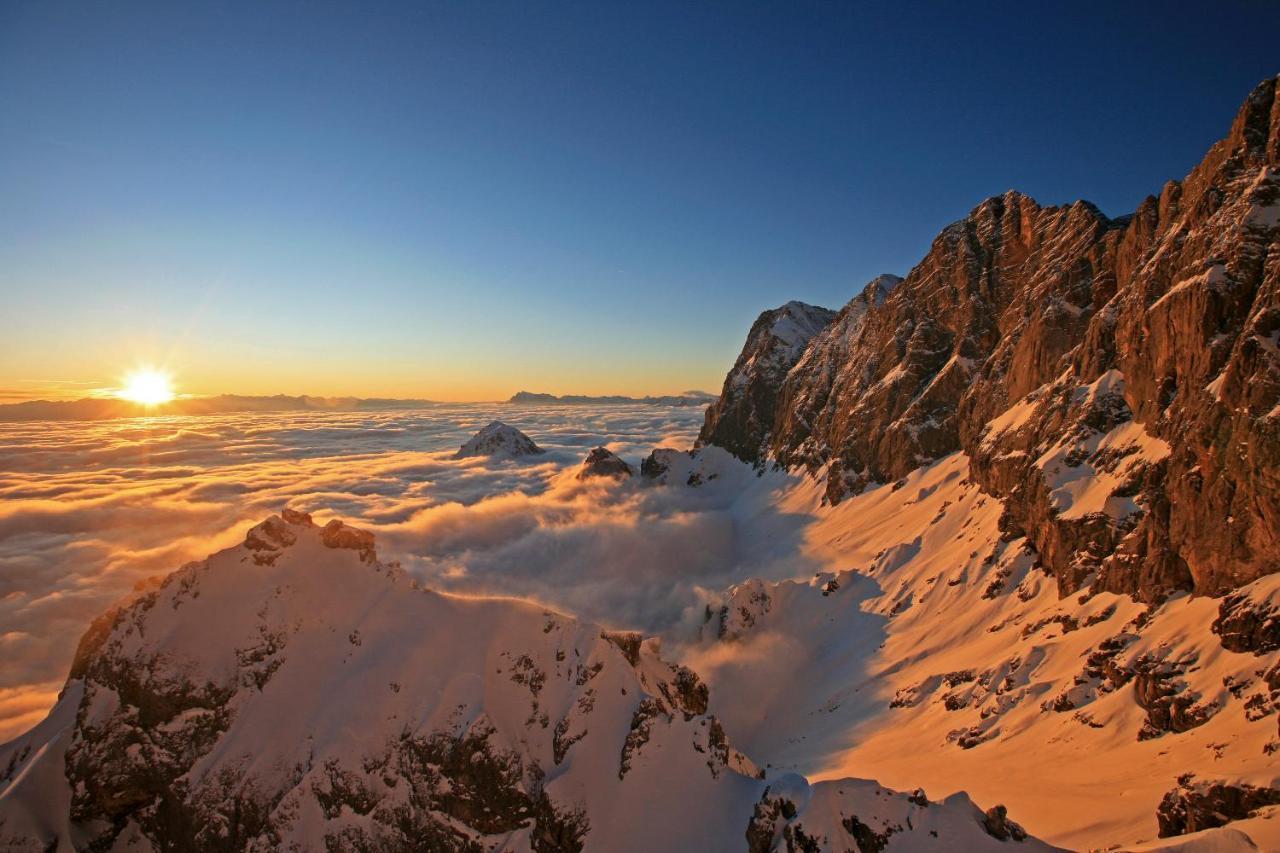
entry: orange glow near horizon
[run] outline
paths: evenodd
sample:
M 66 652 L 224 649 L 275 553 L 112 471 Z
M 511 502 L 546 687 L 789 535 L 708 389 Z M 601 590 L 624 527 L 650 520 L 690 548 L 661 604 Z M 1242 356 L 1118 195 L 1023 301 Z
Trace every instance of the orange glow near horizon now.
M 544 364 L 484 354 L 472 358 L 452 357 L 391 358 L 341 347 L 309 353 L 242 351 L 228 345 L 206 346 L 159 339 L 94 342 L 93 348 L 77 343 L 45 351 L 24 350 L 8 362 L 0 353 L 0 404 L 30 401 L 71 401 L 86 398 L 110 398 L 140 402 L 148 394 L 135 395 L 134 376 L 145 373 L 160 373 L 169 380 L 173 401 L 222 395 L 381 398 L 458 403 L 504 401 L 518 391 L 592 396 L 611 395 L 635 396 L 677 394 L 688 390 L 719 391 L 730 356 L 693 371 L 675 358 L 661 360 L 622 356 L 571 361 L 555 358 Z
M 145 405 L 156 405 L 171 402 L 175 398 L 171 377 L 163 371 L 153 368 L 139 368 L 125 377 L 123 387 L 116 392 L 118 397 Z

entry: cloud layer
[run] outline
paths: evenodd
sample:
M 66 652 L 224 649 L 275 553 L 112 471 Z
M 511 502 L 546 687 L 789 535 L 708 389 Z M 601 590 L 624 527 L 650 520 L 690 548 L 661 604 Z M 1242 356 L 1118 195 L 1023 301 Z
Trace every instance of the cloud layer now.
M 588 450 L 602 443 L 634 464 L 656 446 L 689 447 L 701 421 L 701 409 L 640 406 L 456 406 L 397 412 L 300 412 L 82 423 L 0 424 L 0 647 L 8 663 L 0 674 L 0 742 L 30 725 L 51 702 L 87 622 L 142 580 L 241 541 L 248 526 L 286 505 L 313 512 L 319 520 L 338 516 L 376 531 L 382 559 L 396 560 L 435 588 L 529 597 L 604 623 L 678 635 L 682 625 L 700 622 L 703 600 L 738 576 L 795 576 L 811 568 L 799 554 L 799 524 L 770 510 L 767 495 L 778 474 L 759 482 L 748 468 L 722 459 L 723 476 L 702 489 L 602 480 L 579 482 L 573 475 Z M 457 447 L 495 416 L 522 429 L 549 452 L 525 463 L 451 458 Z

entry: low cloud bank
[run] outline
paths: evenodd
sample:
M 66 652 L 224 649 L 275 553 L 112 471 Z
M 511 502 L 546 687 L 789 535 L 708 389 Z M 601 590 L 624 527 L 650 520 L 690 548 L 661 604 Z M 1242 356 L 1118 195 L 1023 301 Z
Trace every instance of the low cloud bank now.
M 0 742 L 28 727 L 53 700 L 81 634 L 91 619 L 142 580 L 241 541 L 248 526 L 286 505 L 352 521 L 376 532 L 382 558 L 399 561 L 428 585 L 453 591 L 524 596 L 604 623 L 678 637 L 700 625 L 706 600 L 741 576 L 796 576 L 813 568 L 800 555 L 801 519 L 777 515 L 768 496 L 787 479 L 774 473 L 763 477 L 725 457 L 722 476 L 700 488 L 658 487 L 639 481 L 575 480 L 576 469 L 590 448 L 604 444 L 634 465 L 655 446 L 689 447 L 702 420 L 699 409 L 628 406 L 472 406 L 389 412 L 300 412 L 98 422 L 0 425 L 0 647 L 8 663 L 0 675 Z M 453 460 L 452 453 L 473 433 L 496 416 L 522 429 L 549 452 L 527 461 Z

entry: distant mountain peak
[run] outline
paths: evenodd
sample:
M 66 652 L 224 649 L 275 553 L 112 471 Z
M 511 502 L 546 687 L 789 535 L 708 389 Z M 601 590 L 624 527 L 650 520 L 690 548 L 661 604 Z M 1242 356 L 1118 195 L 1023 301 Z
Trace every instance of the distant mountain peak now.
M 618 405 L 641 404 L 679 407 L 704 406 L 715 400 L 715 395 L 695 390 L 672 395 L 634 397 L 619 395 L 592 396 L 588 395 L 555 395 L 546 393 L 519 391 L 506 401 L 510 404 L 535 405 Z
M 631 466 L 607 448 L 601 446 L 593 449 L 584 460 L 577 475 L 577 479 L 584 480 L 595 477 L 606 477 L 618 479 L 625 479 L 631 477 L 634 473 Z
M 454 458 L 481 457 L 516 458 L 541 454 L 546 452 L 521 431 L 498 420 L 494 420 L 481 429 L 469 440 L 460 447 Z

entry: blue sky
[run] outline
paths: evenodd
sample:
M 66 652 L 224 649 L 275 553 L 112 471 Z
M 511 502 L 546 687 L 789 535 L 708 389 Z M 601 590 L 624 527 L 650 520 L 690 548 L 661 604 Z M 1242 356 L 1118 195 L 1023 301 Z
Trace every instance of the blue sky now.
M 1280 70 L 1280 6 L 1274 3 L 1063 4 L 1047 12 L 1027 4 L 685 4 L 545 3 L 333 4 L 59 4 L 15 2 L 0 5 L 0 276 L 8 333 L 0 341 L 0 391 L 47 396 L 104 383 L 142 361 L 168 367 L 184 391 L 388 395 L 487 400 L 524 388 L 569 393 L 652 393 L 718 386 L 755 314 L 794 297 L 837 308 L 878 272 L 907 273 L 940 229 L 989 196 L 1015 187 L 1048 204 L 1088 198 L 1112 216 L 1128 212 L 1170 178 L 1182 177 L 1220 137 L 1251 86 Z

